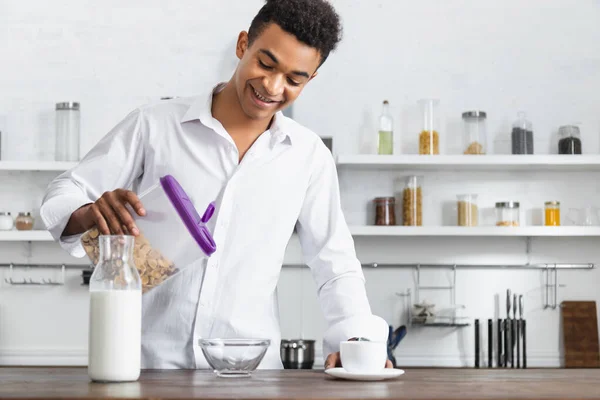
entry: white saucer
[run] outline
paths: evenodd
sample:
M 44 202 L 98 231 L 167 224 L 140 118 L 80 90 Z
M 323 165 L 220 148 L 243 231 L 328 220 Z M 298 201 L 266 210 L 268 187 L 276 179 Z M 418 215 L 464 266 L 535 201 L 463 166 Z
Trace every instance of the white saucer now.
M 400 369 L 387 368 L 375 373 L 354 373 L 347 371 L 342 367 L 332 368 L 325 370 L 325 373 L 334 377 L 344 379 L 350 380 L 369 381 L 376 381 L 389 379 L 396 378 L 404 374 L 404 371 Z

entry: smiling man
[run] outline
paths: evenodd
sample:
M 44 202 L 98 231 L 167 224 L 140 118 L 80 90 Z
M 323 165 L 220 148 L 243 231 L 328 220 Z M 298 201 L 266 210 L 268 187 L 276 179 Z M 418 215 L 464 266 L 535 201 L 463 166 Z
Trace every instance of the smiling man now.
M 207 261 L 199 260 L 165 283 L 143 296 L 142 368 L 209 368 L 198 345 L 199 338 L 269 338 L 273 342 L 259 368 L 281 368 L 277 285 L 287 244 L 296 226 L 306 264 L 311 268 L 327 327 L 323 346 L 327 367 L 339 365 L 339 343 L 352 337 L 363 337 L 385 342 L 388 330 L 385 321 L 371 313 L 360 264 L 356 256 L 353 241 L 341 209 L 337 175 L 333 157 L 318 135 L 283 115 L 281 111 L 296 99 L 341 39 L 339 16 L 325 0 L 268 0 L 252 22 L 249 31 L 239 33 L 236 52 L 240 61 L 230 81 L 215 86 L 199 97 L 175 99 L 141 107 L 133 111 L 112 129 L 85 157 L 76 167 L 60 176 L 49 185 L 41 210 L 42 219 L 55 238 L 73 255 L 83 257 L 85 253 L 80 242 L 80 234 L 95 226 L 104 234 L 140 234 L 125 206 L 128 202 L 140 216 L 146 213 L 137 195 L 155 184 L 162 175 L 171 174 L 181 183 L 199 210 L 216 199 L 217 213 L 210 226 L 218 249 Z

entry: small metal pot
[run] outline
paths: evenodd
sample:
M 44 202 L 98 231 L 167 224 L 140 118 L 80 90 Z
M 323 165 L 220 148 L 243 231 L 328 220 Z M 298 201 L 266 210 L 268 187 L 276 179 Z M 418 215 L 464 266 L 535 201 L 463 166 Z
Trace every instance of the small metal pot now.
M 316 341 L 314 340 L 295 339 L 297 340 L 282 340 L 281 343 L 280 350 L 282 362 L 285 369 L 312 369 L 314 364 L 315 352 L 314 346 Z

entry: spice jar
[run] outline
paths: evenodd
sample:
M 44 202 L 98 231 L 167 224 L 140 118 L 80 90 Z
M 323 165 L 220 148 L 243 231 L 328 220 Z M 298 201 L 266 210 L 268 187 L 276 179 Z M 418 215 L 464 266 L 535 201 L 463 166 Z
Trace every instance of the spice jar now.
M 403 225 L 408 226 L 422 226 L 422 177 L 418 176 L 411 176 L 407 178 L 403 192 Z
M 457 216 L 457 226 L 478 226 L 478 216 L 477 194 L 464 194 L 462 195 L 457 195 L 457 207 L 458 211 Z
M 499 202 L 495 204 L 497 220 L 496 225 L 499 226 L 515 226 L 515 227 L 520 225 L 520 210 L 518 202 Z
M 396 225 L 395 206 L 395 197 L 379 197 L 374 199 L 375 207 L 375 225 L 384 226 L 391 226 Z
M 11 230 L 13 227 L 14 222 L 10 212 L 0 212 L 0 230 L 5 231 Z
M 76 102 L 63 102 L 61 103 L 56 103 L 56 128 L 55 161 L 79 161 L 80 120 L 80 104 Z
M 419 101 L 421 107 L 423 122 L 423 127 L 421 132 L 419 135 L 419 154 L 424 155 L 428 155 L 439 154 L 439 113 L 438 109 L 439 105 L 439 100 L 435 99 L 424 99 Z
M 514 122 L 512 128 L 511 136 L 512 154 L 534 154 L 533 133 L 532 123 L 526 119 L 526 114 L 523 112 L 519 112 L 517 121 Z
M 482 111 L 467 111 L 462 114 L 464 129 L 463 127 L 464 135 L 464 148 L 465 146 L 464 154 L 475 155 L 483 155 L 486 151 L 487 140 L 486 119 L 486 113 Z
M 22 231 L 28 230 L 32 230 L 33 228 L 34 219 L 33 218 L 29 212 L 25 213 L 26 212 L 19 212 L 19 213 L 15 221 L 15 225 L 17 230 Z
M 558 154 L 582 154 L 582 144 L 580 136 L 580 132 L 579 127 L 572 125 L 566 126 L 561 126 L 558 133 L 559 137 L 558 148 Z
M 545 204 L 545 226 L 560 226 L 560 203 L 557 201 L 546 201 Z

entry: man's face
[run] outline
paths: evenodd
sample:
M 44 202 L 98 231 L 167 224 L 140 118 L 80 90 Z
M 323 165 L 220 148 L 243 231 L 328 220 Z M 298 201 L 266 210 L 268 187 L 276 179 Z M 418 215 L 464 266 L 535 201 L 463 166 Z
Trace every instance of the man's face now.
M 258 120 L 269 119 L 278 111 L 283 109 L 292 104 L 299 95 L 304 87 L 315 75 L 321 59 L 318 50 L 298 41 L 294 36 L 282 30 L 277 24 L 271 23 L 264 30 L 248 48 L 248 36 L 246 32 L 240 33 L 237 44 L 236 53 L 240 61 L 234 77 L 237 95 L 243 110 L 248 117 Z

